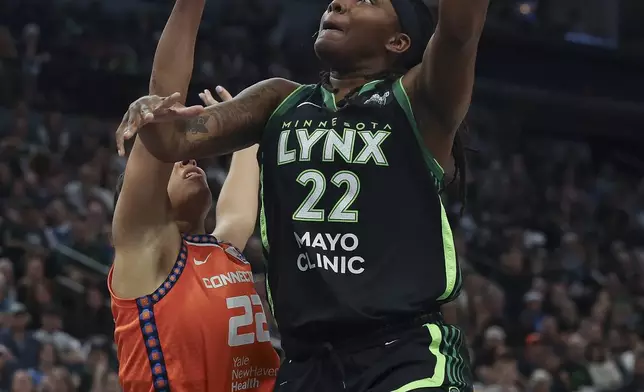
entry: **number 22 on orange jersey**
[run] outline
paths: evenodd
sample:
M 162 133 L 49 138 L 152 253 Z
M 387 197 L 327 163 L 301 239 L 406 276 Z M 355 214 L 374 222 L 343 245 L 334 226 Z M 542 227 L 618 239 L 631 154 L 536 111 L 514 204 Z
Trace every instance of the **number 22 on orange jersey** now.
M 232 347 L 247 345 L 257 342 L 266 342 L 270 340 L 267 322 L 260 296 L 256 294 L 249 295 L 251 296 L 246 295 L 227 298 L 226 301 L 228 309 L 243 308 L 244 314 L 237 316 L 232 316 L 229 320 L 229 327 L 228 344 Z M 255 325 L 255 332 L 251 332 L 240 334 L 239 328 L 252 325 L 254 321 Z M 253 305 L 259 306 L 262 310 L 254 313 Z

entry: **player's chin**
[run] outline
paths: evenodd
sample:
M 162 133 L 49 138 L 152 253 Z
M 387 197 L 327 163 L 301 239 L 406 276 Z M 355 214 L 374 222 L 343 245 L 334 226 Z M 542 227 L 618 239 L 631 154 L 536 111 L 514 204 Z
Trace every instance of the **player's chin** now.
M 328 60 L 334 62 L 343 57 L 344 49 L 345 46 L 343 44 L 345 40 L 343 36 L 337 36 L 326 34 L 324 35 L 319 35 L 316 40 L 314 46 L 315 51 L 317 56 L 323 61 L 327 61 Z
M 193 176 L 195 177 L 185 179 L 181 182 L 182 192 L 185 192 L 188 197 L 200 197 L 206 193 L 210 196 L 211 192 L 205 176 Z
M 184 190 L 185 194 L 185 201 L 192 205 L 204 205 L 212 202 L 212 194 L 210 189 L 207 184 L 190 184 L 186 186 Z

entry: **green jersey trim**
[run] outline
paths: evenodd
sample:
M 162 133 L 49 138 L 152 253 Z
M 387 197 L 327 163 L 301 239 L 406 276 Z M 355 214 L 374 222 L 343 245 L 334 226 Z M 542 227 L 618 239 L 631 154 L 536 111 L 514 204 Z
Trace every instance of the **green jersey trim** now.
M 264 203 L 263 188 L 263 165 L 260 165 L 260 229 L 260 233 L 262 244 L 267 253 L 269 250 L 270 246 L 269 244 L 267 230 L 267 223 Z M 269 276 L 268 271 L 265 275 L 265 286 L 267 294 L 267 299 L 268 303 L 271 313 L 274 313 L 274 307 L 273 303 L 272 294 L 269 281 Z
M 402 83 L 402 76 L 393 85 L 393 92 L 396 99 L 404 111 L 411 126 L 415 136 L 423 154 L 423 157 L 428 168 L 440 187 L 441 186 L 444 178 L 444 171 L 440 164 L 436 160 L 431 152 L 427 148 L 420 132 L 414 115 L 408 95 Z
M 432 376 L 407 383 L 392 392 L 407 392 L 422 389 L 438 389 L 446 391 L 464 391 L 469 383 L 469 367 L 465 357 L 461 353 L 464 343 L 464 338 L 462 332 L 457 327 L 441 323 L 435 324 L 424 324 L 430 335 L 429 355 L 435 359 L 435 364 Z
M 266 123 L 268 125 L 274 117 L 284 114 L 284 112 L 291 108 L 294 103 L 297 103 L 303 93 L 305 93 L 312 85 L 300 85 L 283 100 L 277 107 L 273 112 Z
M 335 112 L 338 109 L 336 103 L 334 94 L 323 87 L 321 87 L 321 90 L 323 95 L 323 99 L 325 106 Z
M 298 103 L 302 96 L 309 91 L 314 86 L 310 85 L 300 85 L 285 98 L 277 107 L 273 112 L 266 123 L 265 129 L 266 131 L 275 117 L 282 115 L 294 105 Z M 270 246 L 268 234 L 266 213 L 264 200 L 263 165 L 263 157 L 261 157 L 260 166 L 260 188 L 259 192 L 260 202 L 260 234 L 263 246 L 266 252 L 270 254 Z M 265 281 L 268 303 L 272 313 L 274 312 L 274 308 L 271 289 L 270 286 L 270 280 L 268 272 L 265 277 Z
M 321 87 L 323 98 L 324 103 L 326 107 L 334 112 L 338 110 L 336 102 L 335 95 L 323 87 Z M 374 89 L 379 83 L 384 80 L 378 79 L 379 80 L 374 80 L 364 84 L 359 91 L 358 95 L 368 92 Z
M 424 325 L 428 330 L 431 338 L 429 348 L 430 355 L 435 358 L 435 365 L 433 375 L 427 378 L 414 381 L 402 386 L 394 391 L 392 392 L 406 392 L 424 388 L 439 388 L 445 385 L 447 365 L 447 356 L 440 349 L 444 347 L 443 336 L 443 332 L 439 326 L 435 324 L 426 324 Z
M 459 280 L 459 270 L 456 257 L 455 245 L 453 239 L 453 234 L 451 228 L 445 209 L 441 199 L 440 203 L 441 213 L 441 221 L 443 250 L 445 266 L 445 277 L 446 285 L 444 293 L 436 300 L 441 301 L 451 300 L 453 294 L 458 292 L 457 282 Z
M 283 114 L 299 101 L 302 95 L 309 91 L 314 86 L 310 85 L 300 85 L 281 102 L 273 112 L 266 123 L 265 130 L 269 127 L 273 119 Z M 263 156 L 262 156 L 259 163 L 260 169 L 260 188 L 259 192 L 260 202 L 260 231 L 262 244 L 266 252 L 270 252 L 270 249 L 268 233 L 266 221 L 266 215 L 264 203 L 263 165 Z
M 260 199 L 260 234 L 263 246 L 267 253 L 270 251 L 270 247 L 268 238 L 266 213 L 265 209 L 264 200 L 263 172 L 263 163 L 260 166 L 260 177 L 259 175 L 260 187 L 259 193 Z
M 457 262 L 452 230 L 443 205 L 440 201 L 441 215 L 442 238 L 445 267 L 445 280 L 446 284 L 444 293 L 438 299 L 438 301 L 446 302 L 452 300 L 454 295 L 457 294 L 461 284 L 460 273 Z M 426 164 L 438 188 L 442 187 L 444 176 L 444 170 L 424 144 L 424 140 L 419 130 L 414 116 L 409 98 L 403 86 L 401 77 L 394 83 L 393 88 L 394 96 L 404 111 L 412 128 L 417 141 L 421 149 Z

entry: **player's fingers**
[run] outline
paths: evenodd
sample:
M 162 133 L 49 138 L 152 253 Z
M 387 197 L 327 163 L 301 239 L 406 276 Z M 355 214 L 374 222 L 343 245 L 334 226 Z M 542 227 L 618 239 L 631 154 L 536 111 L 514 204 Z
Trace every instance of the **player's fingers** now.
M 174 119 L 179 118 L 194 117 L 199 116 L 204 113 L 205 108 L 200 105 L 189 106 L 191 107 L 175 106 L 168 109 L 167 116 Z
M 219 96 L 222 100 L 223 101 L 228 101 L 233 99 L 232 95 L 223 87 L 221 86 L 217 86 L 216 89 L 216 91 Z
M 166 97 L 162 98 L 160 104 L 158 108 L 160 109 L 163 108 L 169 108 L 180 100 L 181 96 L 181 93 L 177 92 L 174 93 Z
M 208 106 L 214 105 L 218 103 L 219 103 L 212 95 L 208 89 L 207 89 L 203 91 L 205 92 L 200 93 L 199 96 L 204 103 Z
M 128 119 L 127 126 L 126 130 L 124 134 L 125 139 L 129 139 L 132 138 L 137 131 L 138 129 L 138 122 L 135 117 L 136 116 L 130 116 Z
M 117 150 L 119 156 L 125 156 L 125 149 L 124 145 L 125 141 L 125 133 L 127 126 L 129 110 L 124 116 L 115 134 L 115 138 Z
M 129 113 L 127 128 L 124 135 L 126 140 L 131 139 L 138 131 L 142 127 L 147 123 L 151 121 L 150 117 L 154 118 L 152 110 L 149 106 L 144 103 L 140 103 L 132 106 Z
M 155 117 L 155 116 L 152 110 L 147 106 L 141 106 L 139 113 L 143 124 L 149 123 L 154 121 Z

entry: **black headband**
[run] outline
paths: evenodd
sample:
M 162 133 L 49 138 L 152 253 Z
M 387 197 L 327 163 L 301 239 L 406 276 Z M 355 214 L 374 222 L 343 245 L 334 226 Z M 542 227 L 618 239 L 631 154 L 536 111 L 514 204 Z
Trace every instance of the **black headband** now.
M 417 15 L 418 11 L 414 5 L 413 0 L 391 0 L 392 5 L 397 15 L 401 28 L 401 32 L 409 36 L 411 40 L 411 46 L 402 56 L 402 64 L 405 68 L 410 69 L 421 62 L 426 44 L 422 26 L 420 26 L 419 16 Z

